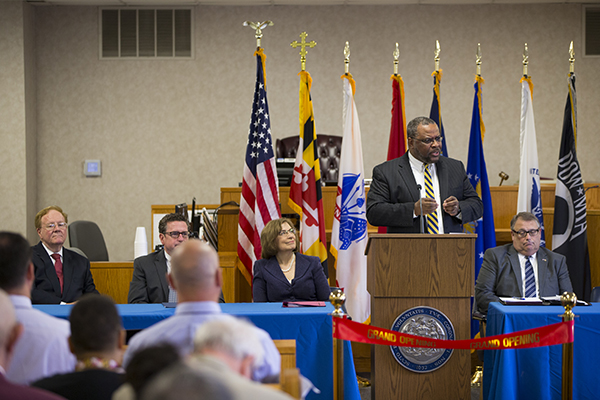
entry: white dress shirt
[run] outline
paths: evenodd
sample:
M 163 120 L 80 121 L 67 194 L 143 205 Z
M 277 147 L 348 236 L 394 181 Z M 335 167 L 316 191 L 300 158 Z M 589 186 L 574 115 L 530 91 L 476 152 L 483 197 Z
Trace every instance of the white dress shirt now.
M 125 368 L 135 353 L 141 349 L 165 342 L 173 345 L 179 350 L 181 355 L 187 355 L 193 352 L 193 340 L 197 329 L 204 321 L 226 318 L 236 318 L 228 314 L 223 313 L 218 303 L 210 301 L 203 302 L 184 302 L 177 305 L 174 315 L 159 322 L 133 336 L 130 341 L 124 356 L 123 364 Z M 270 377 L 279 377 L 281 366 L 281 360 L 279 352 L 267 332 L 257 327 L 257 333 L 264 349 L 265 355 L 262 364 L 254 366 L 253 380 L 260 381 Z
M 28 297 L 19 295 L 9 295 L 15 309 L 17 320 L 24 326 L 24 331 L 16 345 L 13 357 L 6 375 L 10 381 L 20 384 L 28 384 L 39 379 L 60 373 L 74 372 L 76 361 L 74 355 L 69 351 L 68 340 L 70 333 L 70 325 L 68 321 L 54 317 L 33 308 L 31 301 Z

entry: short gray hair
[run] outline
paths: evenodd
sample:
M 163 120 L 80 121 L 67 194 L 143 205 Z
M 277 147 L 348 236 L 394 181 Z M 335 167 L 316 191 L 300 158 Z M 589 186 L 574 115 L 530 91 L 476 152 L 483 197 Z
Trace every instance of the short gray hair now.
M 248 356 L 252 356 L 254 360 L 254 366 L 261 364 L 264 357 L 264 350 L 256 331 L 257 329 L 252 323 L 238 318 L 229 317 L 221 318 L 205 322 L 196 330 L 194 341 L 194 351 L 201 354 L 205 349 L 217 351 L 224 353 L 237 360 L 242 360 Z
M 407 128 L 407 137 L 410 138 L 415 138 L 417 135 L 417 130 L 418 126 L 423 125 L 427 125 L 436 124 L 435 121 L 429 118 L 424 116 L 420 116 L 415 118 L 408 123 Z
M 525 221 L 534 221 L 538 224 L 538 229 L 541 225 L 538 218 L 533 214 L 529 212 L 520 212 L 514 216 L 511 221 L 510 226 L 511 230 L 513 230 L 514 226 L 519 219 Z

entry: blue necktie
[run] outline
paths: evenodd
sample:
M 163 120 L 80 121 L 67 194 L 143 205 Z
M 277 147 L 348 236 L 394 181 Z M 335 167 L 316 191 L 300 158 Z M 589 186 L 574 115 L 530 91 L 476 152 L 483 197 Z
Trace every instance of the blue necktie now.
M 525 297 L 529 298 L 530 297 L 536 297 L 536 286 L 535 277 L 532 265 L 529 258 L 527 256 L 525 266 Z
M 435 199 L 431 171 L 429 170 L 430 164 L 424 164 L 424 180 L 426 193 L 426 197 L 430 198 Z M 437 210 L 434 211 L 426 216 L 427 228 L 427 233 L 432 234 L 438 234 L 438 219 Z

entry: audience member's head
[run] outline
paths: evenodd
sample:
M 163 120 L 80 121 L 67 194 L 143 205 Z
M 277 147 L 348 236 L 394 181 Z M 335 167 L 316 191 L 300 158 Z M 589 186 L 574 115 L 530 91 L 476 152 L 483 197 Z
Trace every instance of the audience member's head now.
M 167 343 L 157 345 L 148 347 L 135 353 L 127 366 L 125 376 L 126 380 L 132 387 L 138 398 L 145 387 L 159 372 L 182 360 L 176 348 L 172 345 Z
M 187 217 L 182 214 L 176 213 L 166 214 L 160 221 L 158 226 L 159 234 L 159 238 L 164 247 L 165 252 L 170 255 L 171 255 L 174 249 L 182 243 L 188 240 L 190 227 Z
M 0 289 L 0 365 L 4 370 L 8 370 L 8 369 L 14 348 L 23 330 L 23 328 L 21 324 L 17 322 L 13 305 L 8 296 L 4 291 Z
M 202 324 L 196 332 L 194 340 L 194 353 L 204 355 L 212 356 L 220 359 L 224 362 L 235 372 L 251 380 L 252 374 L 253 366 L 261 363 L 264 356 L 264 351 L 260 341 L 256 333 L 256 328 L 250 323 L 244 320 L 232 317 L 209 321 Z
M 183 363 L 177 363 L 163 371 L 142 391 L 141 400 L 233 400 L 234 398 L 232 394 L 222 381 L 215 375 L 198 371 Z
M 221 293 L 222 277 L 219 265 L 219 258 L 217 253 L 209 244 L 197 239 L 192 239 L 179 245 L 172 254 L 171 265 L 171 271 L 169 275 L 169 280 L 172 286 L 177 290 L 179 302 L 194 301 L 212 301 L 217 302 Z
M 33 278 L 33 266 L 31 262 L 31 248 L 27 240 L 19 234 L 10 232 L 0 232 L 0 288 L 11 294 L 20 294 L 29 295 Z
M 124 331 L 122 327 L 122 323 L 114 302 L 110 297 L 103 295 L 85 295 L 74 305 L 69 318 L 71 326 L 71 335 L 69 339 L 71 350 L 79 360 L 91 357 L 109 358 L 121 363 L 122 349 L 124 343 Z

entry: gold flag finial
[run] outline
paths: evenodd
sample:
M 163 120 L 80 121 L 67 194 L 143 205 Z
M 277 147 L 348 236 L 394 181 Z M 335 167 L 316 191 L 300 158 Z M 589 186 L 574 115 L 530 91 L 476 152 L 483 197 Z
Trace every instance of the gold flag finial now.
M 526 78 L 528 75 L 528 62 L 529 64 L 528 55 L 528 46 L 526 42 L 524 46 L 523 57 L 523 74 Z
M 301 71 L 305 71 L 306 61 L 306 53 L 307 55 L 306 47 L 314 48 L 317 44 L 314 40 L 308 43 L 305 40 L 308 35 L 306 32 L 302 32 L 299 36 L 300 36 L 302 42 L 294 41 L 289 45 L 294 48 L 300 47 L 301 49 L 299 55 L 300 53 L 301 59 Z
M 274 24 L 272 21 L 268 20 L 267 21 L 259 22 L 245 21 L 242 26 L 249 26 L 254 29 L 255 29 L 255 36 L 257 45 L 257 49 L 261 47 L 262 30 L 268 26 L 273 26 Z
M 345 70 L 345 74 L 348 74 L 349 72 L 349 67 L 350 59 L 349 61 L 350 55 L 350 50 L 349 43 L 350 42 L 346 41 L 344 49 L 344 56 Z
M 477 76 L 481 76 L 481 70 L 482 56 L 480 43 L 479 42 L 477 46 L 476 59 L 476 74 Z
M 570 73 L 572 74 L 574 73 L 574 69 L 575 55 L 573 44 L 573 41 L 570 42 L 569 52 L 570 58 L 569 57 L 570 67 Z
M 398 75 L 398 69 L 399 55 L 400 55 L 398 42 L 396 42 L 396 46 L 394 52 L 393 51 L 394 63 L 394 75 Z
M 435 65 L 435 70 L 436 72 L 439 71 L 440 57 L 441 48 L 440 47 L 439 40 L 436 40 L 436 45 L 434 54 L 435 58 L 434 57 Z

